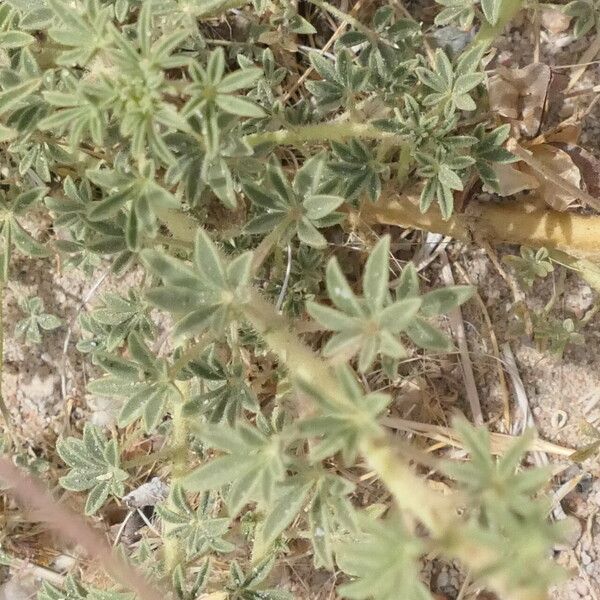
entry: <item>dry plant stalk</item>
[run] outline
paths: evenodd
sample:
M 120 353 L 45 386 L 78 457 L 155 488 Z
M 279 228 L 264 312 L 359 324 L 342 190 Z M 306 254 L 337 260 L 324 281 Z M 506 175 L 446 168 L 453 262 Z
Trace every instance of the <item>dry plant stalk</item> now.
M 51 530 L 68 542 L 79 545 L 86 551 L 90 559 L 96 560 L 118 581 L 127 588 L 135 592 L 144 600 L 163 600 L 172 596 L 158 588 L 155 582 L 151 584 L 141 572 L 114 552 L 103 536 L 95 530 L 78 514 L 66 508 L 54 500 L 42 484 L 26 473 L 16 467 L 7 458 L 0 458 L 0 479 L 9 485 L 9 490 L 22 506 L 30 511 L 35 519 L 44 522 Z

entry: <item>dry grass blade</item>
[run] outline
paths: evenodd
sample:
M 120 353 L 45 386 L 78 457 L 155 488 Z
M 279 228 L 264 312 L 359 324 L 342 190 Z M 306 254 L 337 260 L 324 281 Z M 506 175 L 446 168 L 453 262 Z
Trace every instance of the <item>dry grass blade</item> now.
M 466 338 L 464 323 L 461 310 L 460 308 L 456 308 L 448 313 L 450 318 L 451 326 L 457 341 L 462 369 L 465 382 L 465 387 L 474 423 L 479 426 L 484 424 L 480 401 L 475 381 L 472 364 Z M 446 252 L 440 254 L 442 262 L 442 278 L 446 286 L 454 286 L 455 282 Z
M 491 343 L 495 359 L 498 378 L 503 405 L 504 420 L 507 430 L 510 431 L 511 424 L 510 415 L 510 400 L 505 375 L 500 357 L 499 347 L 496 334 L 493 327 L 486 305 L 480 295 L 476 290 L 473 298 L 477 303 L 483 316 Z M 461 265 L 457 263 L 455 266 L 463 278 L 467 285 L 474 285 Z
M 463 445 L 458 435 L 449 427 L 434 425 L 392 417 L 384 417 L 379 421 L 384 425 L 393 429 L 409 432 L 426 437 L 457 448 L 463 448 Z M 561 446 L 544 440 L 537 437 L 531 444 L 531 450 L 567 457 L 571 455 L 573 451 L 571 448 Z M 513 444 L 516 437 L 511 435 L 490 432 L 491 450 L 494 454 L 502 454 Z
M 164 600 L 171 596 L 150 583 L 137 569 L 113 552 L 104 537 L 93 529 L 82 517 L 62 506 L 53 499 L 42 484 L 16 467 L 8 459 L 0 458 L 0 478 L 10 486 L 9 492 L 23 505 L 35 513 L 35 518 L 45 522 L 55 533 L 72 543 L 80 545 L 88 554 L 90 558 L 97 561 L 118 581 L 124 586 L 133 591 L 143 600 Z
M 571 75 L 567 88 L 569 91 L 573 88 L 586 71 L 588 65 L 590 65 L 600 51 L 600 33 L 597 33 L 593 41 L 582 55 L 579 61 L 581 64 Z

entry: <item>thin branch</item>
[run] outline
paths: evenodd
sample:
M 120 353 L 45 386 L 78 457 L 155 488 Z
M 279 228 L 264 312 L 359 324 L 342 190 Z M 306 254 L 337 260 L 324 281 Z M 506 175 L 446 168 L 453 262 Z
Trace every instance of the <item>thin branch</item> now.
M 155 582 L 150 583 L 138 569 L 113 552 L 105 538 L 88 524 L 82 517 L 56 502 L 40 482 L 16 467 L 7 458 L 0 458 L 0 478 L 11 488 L 6 491 L 16 498 L 20 503 L 34 512 L 36 519 L 46 523 L 51 530 L 64 539 L 83 548 L 91 559 L 98 561 L 119 583 L 137 594 L 142 600 L 164 600 L 172 597 L 164 590 L 160 590 Z
M 474 423 L 477 427 L 483 425 L 484 421 L 480 401 L 474 376 L 472 364 L 467 343 L 463 317 L 460 307 L 450 310 L 449 315 L 452 329 L 458 345 L 460 358 L 465 384 L 465 388 Z M 451 269 L 446 252 L 444 251 L 440 254 L 442 262 L 442 278 L 446 286 L 456 285 Z

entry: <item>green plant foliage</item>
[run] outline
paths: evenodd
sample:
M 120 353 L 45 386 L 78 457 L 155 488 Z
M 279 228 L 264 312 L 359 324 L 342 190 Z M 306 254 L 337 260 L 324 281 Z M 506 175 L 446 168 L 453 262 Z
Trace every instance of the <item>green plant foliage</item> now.
M 77 492 L 89 490 L 85 511 L 89 515 L 96 513 L 103 505 L 110 496 L 122 497 L 124 493 L 124 484 L 129 474 L 120 468 L 120 460 L 118 444 L 115 439 L 108 440 L 98 428 L 86 423 L 83 434 L 83 439 L 69 438 L 60 440 L 57 446 L 58 453 L 62 459 L 70 468 L 70 472 L 59 480 L 61 484 L 65 489 Z
M 152 431 L 157 427 L 171 403 L 178 397 L 178 391 L 169 375 L 169 364 L 164 360 L 157 358 L 136 332 L 129 334 L 127 348 L 132 360 L 127 360 L 114 355 L 96 355 L 96 362 L 106 371 L 107 375 L 90 383 L 88 388 L 91 392 L 101 395 L 125 399 L 118 418 L 119 425 L 123 427 L 141 417 L 146 431 Z
M 545 548 L 562 537 L 559 524 L 550 524 L 546 517 L 548 509 L 547 502 L 533 499 L 548 479 L 548 471 L 540 468 L 524 471 L 519 470 L 522 456 L 530 442 L 530 436 L 524 435 L 499 459 L 495 459 L 490 452 L 489 432 L 482 428 L 476 429 L 460 418 L 454 424 L 470 454 L 470 461 L 466 463 L 447 463 L 444 470 L 463 487 L 470 500 L 469 521 L 469 536 L 481 540 L 484 546 L 498 550 L 493 559 L 484 562 L 480 568 L 482 572 L 488 574 L 507 573 L 506 567 L 510 564 L 510 575 L 506 582 L 509 590 L 517 589 L 525 583 L 533 590 L 540 592 L 546 588 L 547 583 L 556 577 L 558 567 L 549 560 Z
M 598 15 L 598 7 L 597 2 L 590 0 L 575 0 L 561 7 L 565 14 L 574 18 L 573 34 L 576 38 L 580 38 L 587 34 L 592 28 L 597 27 Z
M 12 289 L 11 278 L 28 270 L 27 256 L 90 283 L 63 341 L 63 392 L 69 397 L 68 350 L 76 346 L 87 377 L 67 436 L 56 443 L 59 459 L 5 444 L 15 463 L 56 483 L 51 466 L 58 469 L 61 488 L 87 497 L 85 513 L 104 521 L 115 503 L 157 477 L 169 487 L 168 497 L 153 503 L 153 521 L 129 553 L 133 564 L 169 597 L 185 600 L 216 596 L 235 600 L 281 600 L 291 597 L 273 566 L 298 557 L 340 575 L 336 594 L 350 598 L 421 600 L 430 596 L 418 576 L 422 561 L 434 556 L 461 563 L 480 584 L 503 598 L 534 598 L 553 578 L 545 557 L 557 538 L 537 497 L 547 474 L 520 468 L 524 440 L 499 461 L 490 456 L 486 435 L 457 423 L 472 459 L 441 464 L 402 436 L 389 440 L 385 415 L 396 415 L 401 388 L 430 353 L 452 352 L 454 346 L 444 330 L 444 316 L 464 304 L 474 292 L 470 286 L 440 287 L 408 261 L 414 238 L 374 223 L 369 217 L 419 197 L 423 223 L 453 218 L 455 203 L 473 189 L 497 190 L 494 166 L 515 160 L 505 147 L 510 129 L 488 113 L 485 50 L 518 7 L 510 0 L 442 0 L 439 15 L 424 10 L 422 24 L 389 1 L 360 10 L 324 0 L 9 0 L 0 4 L 0 239 L 0 288 Z M 81 584 L 68 577 L 62 589 L 45 584 L 39 600 L 133 600 L 126 580 L 102 589 L 88 586 L 84 568 Z M 17 332 L 33 343 L 62 323 L 35 297 L 22 299 Z M 533 321 L 536 338 L 557 351 L 580 339 L 580 324 L 562 318 Z M 509 261 L 528 285 L 553 271 L 547 252 L 524 250 Z M 464 29 L 480 27 L 475 41 L 457 52 L 430 48 L 444 25 L 457 22 Z M 94 404 L 108 403 L 119 413 L 109 432 L 87 422 L 86 393 Z M 595 5 L 577 0 L 564 9 L 575 18 L 575 34 L 580 37 L 595 26 Z M 457 494 L 442 495 L 423 481 L 421 464 Z
M 225 420 L 232 426 L 243 415 L 244 411 L 259 412 L 259 406 L 255 396 L 245 378 L 244 368 L 240 363 L 229 365 L 224 365 L 217 359 L 214 349 L 202 360 L 195 360 L 188 366 L 192 373 L 203 380 L 210 389 L 193 397 L 185 404 L 184 409 L 185 414 L 191 416 L 205 414 L 210 422 L 219 422 Z
M 61 326 L 62 322 L 59 318 L 54 315 L 44 312 L 44 308 L 43 301 L 38 297 L 28 298 L 24 297 L 19 300 L 19 307 L 27 316 L 15 324 L 15 335 L 24 337 L 27 342 L 33 344 L 39 344 L 41 341 L 41 330 L 50 331 L 55 329 Z
M 91 587 L 84 587 L 71 576 L 67 576 L 64 586 L 62 590 L 46 582 L 43 583 L 42 589 L 37 596 L 39 600 L 134 600 L 133 594 L 99 590 Z
M 388 518 L 384 521 L 375 521 L 368 517 L 362 519 L 360 535 L 348 539 L 338 545 L 337 552 L 337 559 L 341 569 L 351 577 L 351 582 L 340 587 L 339 591 L 342 597 L 358 600 L 375 597 L 388 600 L 398 597 L 431 600 L 431 595 L 419 579 L 417 560 L 423 549 L 418 540 L 408 534 L 398 518 Z
M 342 221 L 343 215 L 334 211 L 345 201 L 343 197 L 319 192 L 324 165 L 324 157 L 317 156 L 307 161 L 297 173 L 292 186 L 288 181 L 280 165 L 272 163 L 268 166 L 266 175 L 270 191 L 266 191 L 258 185 L 249 183 L 244 186 L 244 192 L 262 212 L 247 223 L 246 230 L 250 233 L 263 233 L 276 229 L 281 231 L 281 237 L 288 240 L 292 230 L 304 244 L 316 248 L 324 248 L 328 242 L 317 229 L 333 225 Z
M 412 297 L 394 302 L 389 302 L 388 284 L 389 278 L 389 237 L 384 237 L 372 251 L 367 261 L 363 278 L 363 297 L 356 297 L 335 258 L 328 264 L 326 281 L 328 294 L 335 308 L 313 303 L 308 304 L 307 309 L 313 318 L 326 328 L 336 332 L 324 348 L 324 355 L 329 356 L 343 352 L 351 356 L 359 352 L 359 369 L 365 372 L 371 365 L 378 354 L 395 358 L 405 357 L 407 352 L 396 336 L 403 331 L 417 313 L 421 304 L 420 298 Z
M 127 339 L 130 334 L 135 333 L 141 338 L 152 338 L 156 333 L 156 326 L 150 317 L 150 308 L 148 303 L 132 288 L 125 297 L 115 293 L 106 293 L 98 300 L 93 311 L 81 315 L 79 320 L 82 328 L 86 333 L 77 343 L 77 347 L 81 352 L 94 354 L 112 353 Z
M 526 287 L 531 288 L 536 279 L 540 278 L 544 278 L 550 273 L 554 271 L 554 267 L 551 260 L 548 257 L 548 252 L 545 248 L 541 248 L 536 251 L 523 245 L 520 249 L 520 256 L 507 256 L 503 259 L 514 268 L 519 279 Z
M 442 105 L 446 117 L 452 115 L 456 110 L 473 111 L 476 107 L 475 103 L 469 93 L 484 80 L 484 75 L 476 71 L 479 62 L 474 59 L 468 51 L 459 60 L 455 69 L 442 49 L 438 49 L 436 53 L 433 68 L 429 69 L 422 67 L 417 68 L 417 75 L 419 79 L 431 92 L 424 97 L 423 102 L 425 106 Z
M 568 345 L 584 345 L 585 339 L 578 329 L 572 318 L 558 319 L 553 317 L 545 313 L 534 315 L 533 323 L 534 335 L 536 342 L 558 356 L 562 356 L 565 350 Z
M 49 257 L 49 251 L 29 234 L 19 222 L 18 218 L 24 215 L 30 207 L 40 201 L 48 190 L 42 187 L 37 187 L 15 195 L 10 200 L 4 193 L 0 197 L 0 234 L 2 238 L 2 248 L 0 252 L 0 280 L 6 283 L 9 270 L 9 264 L 13 247 L 26 256 L 35 257 Z
M 209 551 L 224 553 L 232 552 L 236 547 L 221 537 L 228 532 L 230 521 L 227 517 L 216 518 L 210 515 L 214 511 L 210 493 L 204 493 L 198 506 L 195 510 L 190 506 L 182 489 L 178 487 L 172 492 L 174 511 L 164 507 L 159 507 L 159 514 L 164 523 L 170 525 L 167 532 L 167 537 L 179 537 L 186 540 L 186 557 L 190 560 Z
M 307 305 L 308 312 L 324 327 L 336 332 L 324 348 L 324 355 L 331 356 L 341 353 L 350 356 L 359 353 L 359 370 L 366 371 L 378 354 L 394 359 L 407 357 L 407 351 L 397 337 L 403 331 L 420 347 L 448 350 L 451 345 L 448 339 L 428 323 L 423 317 L 430 317 L 445 313 L 459 305 L 470 297 L 472 290 L 466 286 L 442 289 L 420 297 L 417 274 L 411 264 L 404 270 L 394 300 L 388 292 L 389 254 L 390 241 L 388 237 L 383 237 L 374 248 L 367 261 L 363 278 L 363 297 L 358 297 L 354 294 L 336 261 L 332 259 L 327 268 L 327 292 L 336 308 L 317 304 L 312 302 Z
M 229 573 L 229 582 L 226 588 L 230 597 L 242 600 L 292 600 L 293 596 L 288 592 L 282 590 L 270 589 L 261 589 L 261 584 L 268 575 L 273 567 L 274 562 L 272 558 L 268 558 L 255 566 L 247 573 L 244 572 L 236 561 L 232 561 Z
M 163 280 L 166 285 L 150 289 L 146 294 L 147 299 L 154 305 L 178 315 L 180 319 L 175 326 L 174 333 L 176 337 L 197 333 L 209 327 L 219 332 L 235 317 L 238 310 L 248 299 L 248 287 L 251 277 L 252 252 L 246 252 L 240 255 L 227 266 L 223 264 L 216 247 L 207 234 L 200 229 L 196 237 L 193 258 L 193 269 L 180 261 L 169 257 L 158 251 L 148 250 L 144 252 L 143 259 L 148 268 Z
M 445 8 L 439 12 L 435 19 L 436 25 L 447 25 L 451 23 L 456 22 L 462 29 L 466 30 L 471 28 L 476 15 L 483 13 L 484 20 L 491 25 L 496 25 L 500 19 L 503 11 L 508 3 L 504 0 L 481 0 L 478 7 L 476 0 L 435 0 Z M 480 9 L 481 13 L 477 10 Z

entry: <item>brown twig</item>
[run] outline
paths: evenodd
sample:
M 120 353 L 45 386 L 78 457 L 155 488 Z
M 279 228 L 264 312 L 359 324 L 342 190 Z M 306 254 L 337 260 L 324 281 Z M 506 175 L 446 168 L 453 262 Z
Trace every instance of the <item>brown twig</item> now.
M 477 303 L 483 316 L 491 343 L 494 356 L 496 359 L 496 366 L 503 406 L 504 419 L 506 427 L 506 431 L 510 431 L 511 427 L 510 418 L 510 401 L 506 379 L 502 365 L 497 337 L 493 327 L 491 319 L 485 303 L 476 289 L 473 297 Z M 473 285 L 473 283 L 464 269 L 460 264 L 456 263 L 455 266 L 465 281 L 469 285 Z
M 15 466 L 7 458 L 0 458 L 0 478 L 10 486 L 9 493 L 35 513 L 35 518 L 46 523 L 57 535 L 72 543 L 79 545 L 88 553 L 89 557 L 97 561 L 121 584 L 134 592 L 143 600 L 164 600 L 172 596 L 150 582 L 133 566 L 114 553 L 103 536 L 91 527 L 83 518 L 56 502 L 41 483 Z
M 484 422 L 480 401 L 474 376 L 472 364 L 467 343 L 463 317 L 460 306 L 451 310 L 448 315 L 450 320 L 452 329 L 458 346 L 460 359 L 465 383 L 465 387 L 467 398 L 469 402 L 474 424 L 480 427 Z M 442 278 L 446 286 L 451 286 L 455 285 L 454 279 L 447 254 L 444 250 L 440 255 L 442 263 Z

